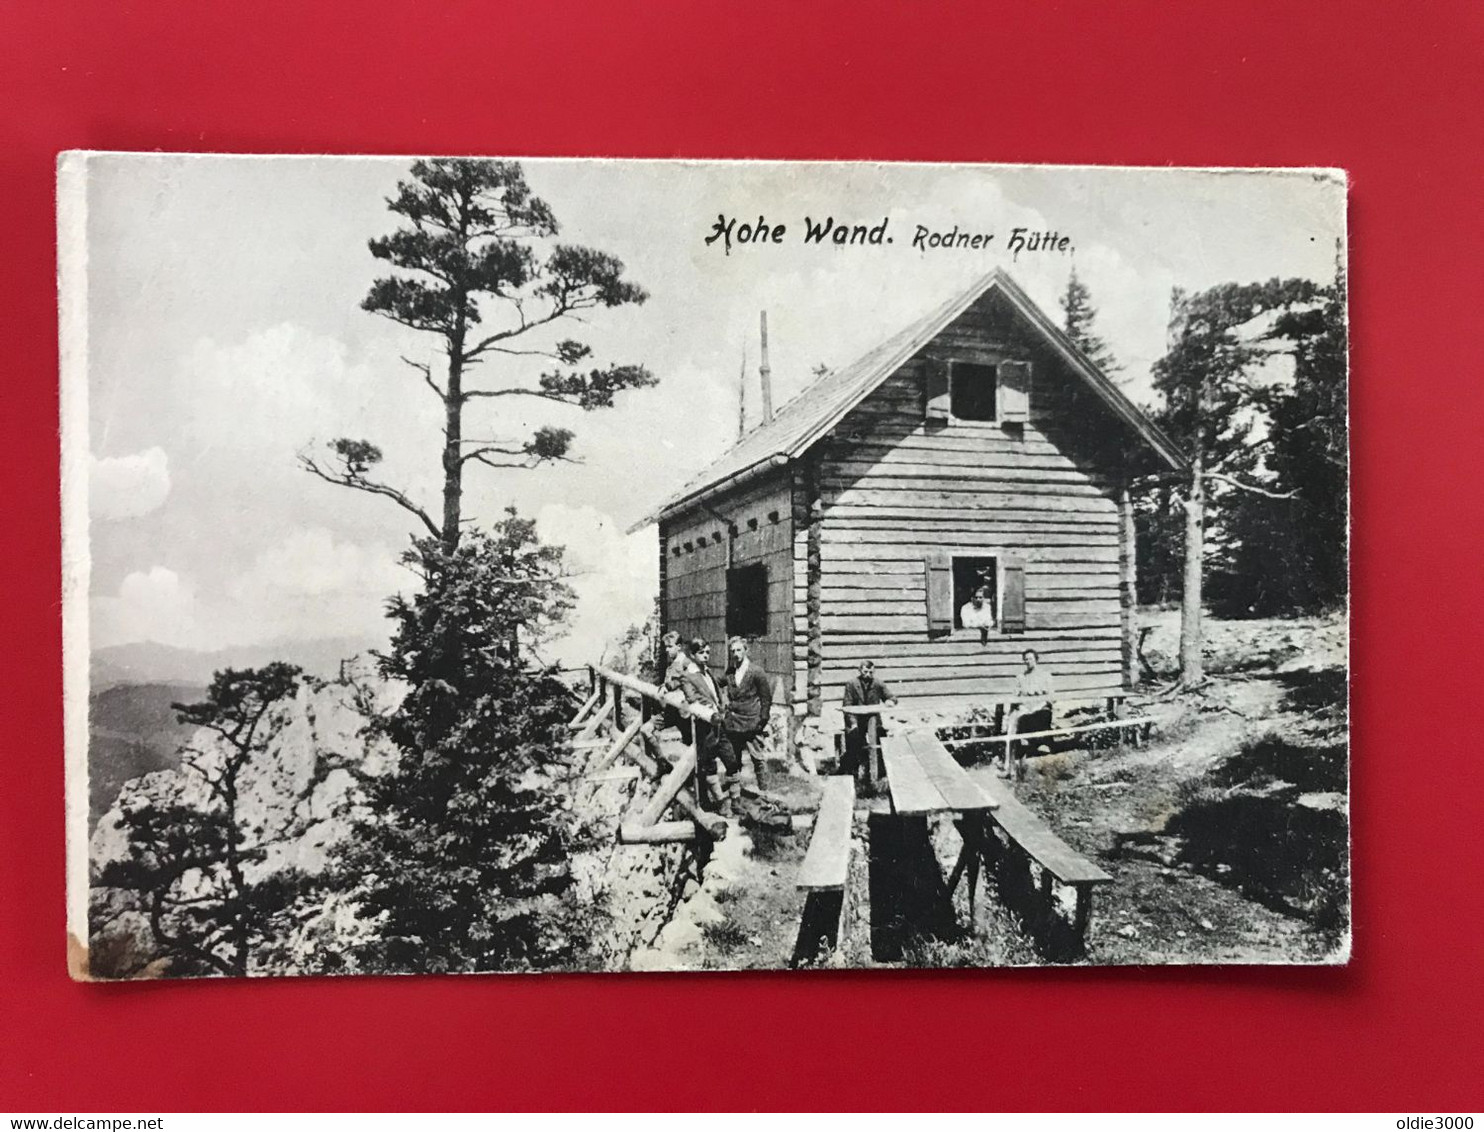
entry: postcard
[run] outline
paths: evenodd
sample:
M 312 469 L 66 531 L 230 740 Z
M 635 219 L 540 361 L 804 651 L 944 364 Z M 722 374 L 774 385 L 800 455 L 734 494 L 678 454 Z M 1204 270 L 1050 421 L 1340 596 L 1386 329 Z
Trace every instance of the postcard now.
M 271 975 L 1347 962 L 1350 953 L 1346 176 L 1338 170 L 424 157 L 267 157 L 76 152 L 58 162 L 70 961 L 74 977 L 100 980 Z

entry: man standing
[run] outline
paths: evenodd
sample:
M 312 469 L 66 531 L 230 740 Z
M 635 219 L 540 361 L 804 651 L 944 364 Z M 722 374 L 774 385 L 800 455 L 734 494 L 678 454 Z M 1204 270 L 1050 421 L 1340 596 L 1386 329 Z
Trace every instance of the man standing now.
M 674 630 L 664 634 L 661 640 L 661 670 L 659 682 L 663 690 L 668 692 L 683 691 L 686 675 L 697 671 L 697 666 L 681 643 L 680 634 Z M 666 727 L 675 727 L 680 733 L 682 741 L 689 744 L 692 738 L 691 721 L 682 715 L 673 707 L 667 704 L 662 712 L 662 724 Z
M 730 798 L 724 779 L 729 774 L 734 780 L 740 769 L 740 761 L 728 745 L 724 728 L 726 705 L 724 685 L 717 681 L 710 668 L 710 646 L 704 639 L 696 638 L 689 643 L 690 666 L 679 674 L 680 688 L 688 702 L 711 709 L 717 724 L 712 727 L 696 720 L 698 771 L 706 785 L 708 793 L 720 810 L 727 810 Z
M 879 715 L 845 713 L 844 759 L 839 772 L 855 777 L 861 767 L 870 756 L 874 738 L 879 741 Z M 888 687 L 875 679 L 875 664 L 867 658 L 860 663 L 857 677 L 844 687 L 844 707 L 859 707 L 877 705 L 894 705 L 896 701 Z
M 660 666 L 660 677 L 657 682 L 666 690 L 673 691 L 679 690 L 684 675 L 695 668 L 695 664 L 681 643 L 680 633 L 672 630 L 665 633 L 661 639 Z
M 1052 729 L 1054 684 L 1049 672 L 1039 666 L 1037 651 L 1028 648 L 1022 655 L 1024 670 L 1017 678 L 1007 728 L 1011 735 L 1044 731 Z M 1016 779 L 1023 778 L 1025 773 L 1026 741 L 1013 739 L 1006 743 L 1006 752 L 1002 775 L 1009 778 L 1013 764 Z
M 731 746 L 738 768 L 744 753 L 751 757 L 758 783 L 761 787 L 763 760 L 755 745 L 762 737 L 769 725 L 772 702 L 771 682 L 763 670 L 749 661 L 747 640 L 733 636 L 729 642 L 730 669 L 726 681 L 727 702 L 724 726 L 727 744 Z

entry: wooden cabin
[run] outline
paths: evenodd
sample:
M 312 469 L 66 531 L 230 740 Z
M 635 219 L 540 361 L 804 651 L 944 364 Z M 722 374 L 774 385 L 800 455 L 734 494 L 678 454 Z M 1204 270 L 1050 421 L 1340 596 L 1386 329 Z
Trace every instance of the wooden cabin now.
M 997 270 L 850 364 L 819 379 L 737 443 L 658 511 L 662 628 L 709 640 L 718 659 L 732 633 L 755 639 L 753 653 L 800 716 L 828 713 L 863 658 L 871 658 L 900 701 L 961 709 L 1011 692 L 1023 649 L 1034 647 L 1064 693 L 1117 696 L 1133 681 L 1133 524 L 1124 484 L 1133 473 L 1184 467 L 1180 452 L 1001 270 Z M 992 624 L 985 635 L 962 624 L 962 609 L 979 586 L 986 590 Z

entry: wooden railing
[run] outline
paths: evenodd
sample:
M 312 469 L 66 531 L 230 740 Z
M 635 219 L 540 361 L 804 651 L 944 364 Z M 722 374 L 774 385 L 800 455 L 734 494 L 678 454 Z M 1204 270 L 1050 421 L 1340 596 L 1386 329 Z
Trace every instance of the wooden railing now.
M 621 758 L 628 760 L 657 785 L 637 817 L 620 823 L 619 841 L 643 844 L 713 840 L 725 834 L 725 821 L 706 807 L 708 796 L 700 774 L 702 744 L 706 742 L 709 729 L 719 725 L 712 710 L 633 676 L 596 666 L 589 669 L 589 694 L 571 723 L 574 747 L 603 751 L 586 770 L 589 778 L 603 773 Z M 689 744 L 677 740 L 678 754 L 665 754 L 657 736 L 667 709 L 691 723 Z

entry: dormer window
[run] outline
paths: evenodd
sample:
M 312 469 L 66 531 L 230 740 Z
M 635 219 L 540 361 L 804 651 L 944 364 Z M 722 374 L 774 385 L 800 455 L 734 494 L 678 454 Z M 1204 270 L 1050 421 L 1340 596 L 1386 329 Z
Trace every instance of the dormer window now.
M 994 421 L 997 417 L 997 368 L 992 365 L 959 361 L 952 361 L 949 370 L 951 415 L 954 419 L 970 421 Z
M 931 358 L 926 362 L 925 418 L 944 425 L 954 422 L 981 422 L 1023 426 L 1029 418 L 1029 398 L 1031 378 L 1031 362 L 1007 358 L 995 364 L 980 361 L 950 360 Z

